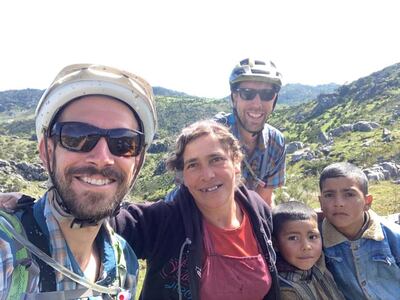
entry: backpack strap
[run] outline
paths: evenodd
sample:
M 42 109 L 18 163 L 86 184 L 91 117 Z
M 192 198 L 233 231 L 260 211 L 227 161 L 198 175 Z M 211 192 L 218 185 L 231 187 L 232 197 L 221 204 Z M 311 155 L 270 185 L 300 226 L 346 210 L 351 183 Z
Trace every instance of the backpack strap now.
M 41 250 L 51 257 L 49 246 L 49 241 L 46 235 L 42 231 L 39 225 L 34 217 L 32 206 L 26 207 L 21 217 L 21 222 L 25 230 L 26 235 L 29 241 L 35 245 Z M 40 291 L 42 292 L 57 291 L 56 282 L 55 270 L 49 265 L 34 255 L 33 256 L 40 269 Z
M 32 283 L 33 278 L 37 276 L 39 272 L 37 265 L 33 263 L 33 259 L 29 251 L 20 243 L 16 242 L 15 245 L 15 264 L 14 269 L 12 275 L 10 279 L 10 286 L 7 298 L 5 299 L 9 300 L 20 299 L 21 292 L 25 292 Z M 19 234 L 25 235 L 24 229 L 20 221 L 16 215 L 10 214 L 0 210 L 0 229 L 5 233 L 12 239 L 13 235 L 7 228 L 3 222 L 7 223 L 14 228 Z

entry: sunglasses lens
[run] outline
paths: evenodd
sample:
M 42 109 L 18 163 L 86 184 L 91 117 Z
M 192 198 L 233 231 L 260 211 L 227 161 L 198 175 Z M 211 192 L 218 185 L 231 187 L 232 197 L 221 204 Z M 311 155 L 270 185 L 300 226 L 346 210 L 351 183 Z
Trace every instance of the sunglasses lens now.
M 273 99 L 275 95 L 275 90 L 271 89 L 261 89 L 263 90 L 259 90 L 260 99 L 263 101 L 269 101 L 273 100 Z
M 92 150 L 97 143 L 99 139 L 99 135 L 95 133 L 95 128 L 87 124 L 81 123 L 66 123 L 61 126 L 60 131 L 60 142 L 63 147 L 69 150 L 74 151 L 88 152 Z
M 101 137 L 105 137 L 107 141 L 107 144 L 111 153 L 116 156 L 137 156 L 140 152 L 142 148 L 142 133 L 127 129 L 102 129 L 85 123 L 75 122 L 67 122 L 63 123 L 56 123 L 52 130 L 52 134 L 58 137 L 60 143 L 65 149 L 76 152 L 90 152 L 97 144 Z
M 140 153 L 142 146 L 140 133 L 131 130 L 125 129 L 114 129 L 110 130 L 110 134 L 107 140 L 110 152 L 117 156 L 136 156 Z
M 242 99 L 245 100 L 249 101 L 254 99 L 257 94 L 257 90 L 253 89 L 243 88 L 244 89 L 239 89 L 239 94 Z
M 254 99 L 255 98 L 257 94 L 259 94 L 262 101 L 269 101 L 273 100 L 276 93 L 274 89 L 261 89 L 261 90 L 249 88 L 238 88 L 237 91 L 238 91 L 241 98 L 246 101 L 250 101 Z

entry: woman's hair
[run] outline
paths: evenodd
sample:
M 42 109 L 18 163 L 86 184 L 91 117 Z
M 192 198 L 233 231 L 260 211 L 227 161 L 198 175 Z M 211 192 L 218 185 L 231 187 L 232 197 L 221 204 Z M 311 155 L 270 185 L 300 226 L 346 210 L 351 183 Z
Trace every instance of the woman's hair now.
M 181 172 L 184 166 L 183 155 L 186 147 L 189 143 L 202 136 L 211 135 L 217 138 L 224 150 L 228 152 L 232 160 L 241 163 L 243 156 L 239 142 L 229 130 L 227 127 L 212 120 L 202 120 L 204 121 L 199 121 L 192 124 L 182 130 L 175 143 L 174 149 L 168 158 L 166 162 L 167 169 L 176 172 Z
M 316 212 L 311 208 L 302 202 L 298 201 L 287 201 L 289 202 L 284 202 L 278 205 L 272 210 L 273 230 L 273 236 L 277 237 L 281 230 L 284 224 L 289 221 L 297 221 L 308 220 L 313 219 L 317 221 L 318 220 Z

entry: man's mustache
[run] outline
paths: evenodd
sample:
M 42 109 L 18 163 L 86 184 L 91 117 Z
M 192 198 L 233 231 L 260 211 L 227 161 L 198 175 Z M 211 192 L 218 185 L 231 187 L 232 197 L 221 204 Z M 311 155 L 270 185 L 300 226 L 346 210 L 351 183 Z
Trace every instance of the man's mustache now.
M 120 183 L 121 182 L 125 179 L 124 175 L 113 167 L 106 167 L 99 169 L 95 167 L 91 166 L 86 166 L 82 167 L 72 167 L 68 168 L 65 172 L 66 175 L 77 175 L 75 174 L 92 176 L 94 175 L 98 175 L 102 176 L 106 178 L 112 179 Z

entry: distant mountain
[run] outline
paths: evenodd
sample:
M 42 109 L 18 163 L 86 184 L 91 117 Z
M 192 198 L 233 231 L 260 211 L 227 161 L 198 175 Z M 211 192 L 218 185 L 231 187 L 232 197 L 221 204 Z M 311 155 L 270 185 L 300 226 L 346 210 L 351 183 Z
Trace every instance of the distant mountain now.
M 320 94 L 325 94 L 334 92 L 340 85 L 333 83 L 329 83 L 331 84 L 326 84 L 314 86 L 299 84 L 287 84 L 283 86 L 279 94 L 279 104 L 294 105 L 300 104 L 306 102 L 313 100 Z
M 173 96 L 178 97 L 185 96 L 189 96 L 189 95 L 183 92 L 180 92 L 173 90 L 161 87 L 155 86 L 154 88 L 153 86 L 153 91 L 154 95 L 159 96 Z
M 282 130 L 287 143 L 296 143 L 304 154 L 290 153 L 287 157 L 287 192 L 295 198 L 302 199 L 315 197 L 316 190 L 316 177 L 325 165 L 337 161 L 350 161 L 364 168 L 372 166 L 377 163 L 390 161 L 400 165 L 400 64 L 395 64 L 349 84 L 340 86 L 335 84 L 323 85 L 313 87 L 299 84 L 288 84 L 283 87 L 280 95 L 279 104 L 267 122 Z M 200 119 L 210 118 L 219 111 L 230 112 L 232 103 L 227 99 L 206 99 L 159 87 L 154 88 L 159 125 L 156 139 L 149 151 L 144 168 L 133 192 L 139 199 L 154 200 L 160 198 L 173 186 L 173 176 L 165 171 L 165 157 L 178 132 L 185 126 Z M 34 183 L 11 176 L 10 168 L 19 163 L 27 162 L 32 163 L 38 162 L 34 134 L 33 112 L 43 90 L 28 89 L 0 92 L 0 191 L 9 191 L 28 188 Z M 398 190 L 398 186 L 388 181 L 381 186 L 383 198 L 398 197 L 390 191 Z M 368 132 L 353 130 L 355 124 L 362 125 L 367 123 L 374 127 Z M 400 211 L 400 200 L 394 207 L 394 211 Z M 3 172 L 1 164 L 6 165 Z M 277 199 L 282 199 L 278 193 Z
M 36 89 L 24 89 L 20 90 L 9 90 L 0 92 L 0 112 L 12 113 L 13 111 L 17 111 L 35 109 L 37 103 L 41 96 L 44 91 Z

